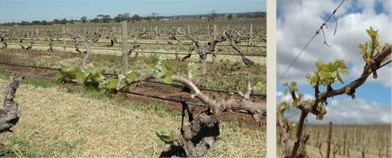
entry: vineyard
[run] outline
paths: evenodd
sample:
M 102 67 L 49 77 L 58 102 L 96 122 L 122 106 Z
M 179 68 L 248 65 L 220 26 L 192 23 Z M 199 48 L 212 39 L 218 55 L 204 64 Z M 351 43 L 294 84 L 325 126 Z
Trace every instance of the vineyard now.
M 266 56 L 266 35 L 265 28 L 260 21 L 251 21 L 246 23 L 241 22 L 230 24 L 186 25 L 176 25 L 128 26 L 127 43 L 138 47 L 133 52 L 145 55 L 152 54 L 158 54 L 168 59 L 185 60 L 189 60 L 196 59 L 197 51 L 191 39 L 185 36 L 185 34 L 193 37 L 197 37 L 202 43 L 210 43 L 218 38 L 220 34 L 227 30 L 232 30 L 235 44 L 244 51 L 240 53 L 234 49 L 229 40 L 217 42 L 217 48 L 214 52 L 214 57 L 208 60 L 225 60 L 240 61 L 242 54 L 251 59 L 255 60 L 256 62 L 265 66 L 265 60 L 262 58 Z M 91 49 L 94 50 L 94 54 L 113 55 L 121 55 L 121 47 L 122 43 L 121 34 L 121 27 L 117 25 L 80 25 L 74 26 L 47 26 L 5 27 L 0 27 L 0 35 L 4 48 L 18 49 L 16 48 L 52 51 L 72 51 L 82 53 L 87 50 L 81 48 L 76 34 L 82 32 Z
M 265 21 L 240 21 L 220 22 L 208 24 L 190 23 L 178 23 L 134 25 L 124 22 L 120 24 L 83 24 L 43 26 L 24 26 L 0 27 L 1 42 L 3 46 L 0 50 L 0 66 L 2 87 L 6 84 L 5 79 L 12 75 L 25 76 L 16 96 L 16 100 L 23 109 L 20 120 L 13 129 L 16 134 L 3 134 L 0 138 L 6 145 L 3 153 L 20 156 L 62 156 L 66 155 L 81 156 L 103 155 L 110 156 L 138 155 L 143 156 L 233 156 L 261 156 L 266 154 L 261 146 L 265 145 L 266 88 L 266 44 Z M 94 141 L 101 141 L 102 146 L 96 147 Z M 31 128 L 37 132 L 31 134 L 26 134 Z M 48 137 L 48 141 L 41 142 L 42 137 Z M 50 130 L 62 133 L 58 135 Z M 77 135 L 74 139 L 70 135 Z
M 364 157 L 362 156 L 373 158 L 386 157 L 386 158 L 391 156 L 391 126 L 389 125 L 333 125 L 332 127 L 330 143 L 331 145 L 331 157 L 337 157 L 335 158 L 346 157 Z M 311 131 L 311 135 L 307 143 L 307 153 L 309 157 L 325 157 L 327 152 L 328 142 L 329 129 L 329 125 L 312 125 L 310 124 L 305 127 L 304 131 Z M 283 148 L 282 139 L 282 135 L 277 134 L 278 138 L 278 148 Z M 294 140 L 294 132 L 289 134 L 290 140 Z M 276 153 L 282 157 L 280 152 L 279 151 Z

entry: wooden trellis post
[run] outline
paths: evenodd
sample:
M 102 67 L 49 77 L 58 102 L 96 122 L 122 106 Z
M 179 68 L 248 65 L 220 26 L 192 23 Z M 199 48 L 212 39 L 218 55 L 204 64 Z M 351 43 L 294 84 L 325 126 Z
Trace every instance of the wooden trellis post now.
M 253 26 L 254 25 L 250 24 L 249 32 L 248 45 L 247 49 L 247 53 L 249 53 L 249 49 L 251 46 L 251 39 L 253 31 Z
M 215 23 L 214 25 L 213 40 L 216 40 L 217 36 L 217 26 Z M 213 55 L 213 59 L 212 60 L 213 64 L 216 64 L 217 63 L 216 58 L 216 54 L 215 56 L 216 53 L 214 49 Z
M 63 44 L 64 52 L 66 51 L 66 38 L 65 40 L 66 36 L 65 31 L 65 26 L 63 26 L 62 29 L 63 40 Z
M 46 36 L 47 33 L 45 28 L 43 28 L 43 35 L 44 41 L 48 41 L 46 39 L 47 34 Z
M 327 149 L 327 153 L 326 158 L 330 158 L 330 153 L 331 143 L 332 129 L 332 122 L 329 122 L 329 126 L 328 137 L 328 143 L 327 141 L 328 144 Z
M 210 25 L 207 25 L 207 35 L 210 35 Z
M 347 155 L 346 154 L 346 134 L 347 130 L 345 129 L 344 128 L 343 139 L 343 156 Z
M 316 146 L 317 148 L 319 145 L 319 138 L 320 132 L 321 131 L 317 130 L 316 143 L 315 147 Z
M 128 71 L 128 60 L 127 43 L 127 21 L 123 21 L 122 24 L 122 30 L 121 28 L 122 34 L 122 48 L 123 64 L 123 75 L 127 75 L 126 74 Z
M 154 37 L 156 41 L 157 44 L 158 42 L 158 28 L 159 27 L 155 26 L 155 36 Z

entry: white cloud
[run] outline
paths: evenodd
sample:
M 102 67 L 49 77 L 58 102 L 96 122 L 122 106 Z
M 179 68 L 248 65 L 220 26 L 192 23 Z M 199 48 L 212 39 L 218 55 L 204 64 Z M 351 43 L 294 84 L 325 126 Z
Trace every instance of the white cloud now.
M 368 101 L 361 99 L 352 99 L 348 97 L 344 99 L 331 99 L 326 107 L 327 113 L 322 121 L 316 119 L 315 115 L 309 114 L 308 117 L 308 123 L 315 124 L 323 124 L 327 123 L 331 121 L 335 124 L 372 124 L 376 123 L 381 124 L 391 124 L 391 106 L 379 104 L 375 102 Z M 285 113 L 285 117 L 293 116 L 289 118 L 292 121 L 297 122 L 299 118 L 299 110 L 295 109 L 291 109 Z M 277 92 L 277 103 L 284 101 L 289 101 L 291 100 L 289 96 L 284 96 L 282 92 Z M 304 94 L 306 99 L 310 99 L 315 98 L 308 94 Z
M 390 0 L 382 0 L 382 5 L 383 3 L 384 10 L 390 14 L 392 13 L 391 11 L 392 9 L 392 1 Z
M 286 95 L 286 97 L 283 92 L 278 91 L 277 94 L 277 103 L 280 103 L 284 101 L 291 102 L 292 100 L 291 96 L 290 95 Z M 304 94 L 304 95 L 303 99 L 305 100 L 314 99 L 314 96 L 308 94 Z
M 354 4 L 354 1 L 344 3 L 337 13 L 338 22 L 336 36 L 334 32 L 335 23 L 331 22 L 327 24 L 328 28 L 324 30 L 326 35 L 326 41 L 331 47 L 324 45 L 324 38 L 321 32 L 312 42 L 278 84 L 279 86 L 285 81 L 296 81 L 300 84 L 306 84 L 305 73 L 312 73 L 315 69 L 315 62 L 320 58 L 324 63 L 333 61 L 337 59 L 344 59 L 346 63 L 353 66 L 349 71 L 349 75 L 347 79 L 352 80 L 359 77 L 363 70 L 364 62 L 359 52 L 358 45 L 361 42 L 367 42 L 369 38 L 365 30 L 371 26 L 379 31 L 381 42 L 392 43 L 392 27 L 390 15 L 386 13 L 380 14 L 376 14 L 374 9 L 375 1 L 361 0 Z M 277 20 L 277 78 L 281 75 L 291 62 L 310 39 L 323 22 L 323 17 L 327 16 L 339 5 L 340 1 L 328 0 L 321 1 L 315 0 L 299 0 L 297 1 L 284 1 L 280 4 L 282 17 Z M 389 66 L 379 70 L 379 77 L 377 80 L 369 79 L 370 82 L 376 82 L 381 83 L 386 87 L 391 87 L 391 67 Z M 364 12 L 358 13 L 347 13 L 350 7 L 353 7 L 355 4 L 357 8 L 362 8 Z M 391 4 L 390 0 L 382 0 L 383 4 Z

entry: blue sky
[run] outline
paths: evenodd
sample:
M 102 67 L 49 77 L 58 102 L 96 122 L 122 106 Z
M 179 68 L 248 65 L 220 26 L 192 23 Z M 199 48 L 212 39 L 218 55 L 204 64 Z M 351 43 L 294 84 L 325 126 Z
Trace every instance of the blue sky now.
M 205 0 L 193 1 L 195 0 L 157 1 L 147 0 L 143 1 L 129 0 L 116 0 L 118 1 L 110 0 L 73 0 L 69 1 L 57 0 L 47 1 L 39 0 L 0 0 L 0 23 L 26 20 L 24 21 L 41 20 L 45 20 L 50 21 L 56 18 L 60 19 L 64 18 L 71 19 L 79 19 L 83 16 L 87 16 L 89 19 L 94 18 L 99 14 L 107 14 L 113 17 L 121 13 L 130 13 L 130 15 L 139 14 L 137 15 L 146 16 L 154 12 L 165 16 L 174 15 L 205 14 L 214 10 L 218 13 L 226 13 L 230 12 L 234 13 L 241 12 L 266 11 L 266 0 L 254 0 L 238 1 L 230 0 L 226 1 L 222 0 L 209 1 Z
M 327 43 L 332 47 L 325 46 L 323 35 L 319 34 L 312 42 L 277 85 L 277 103 L 290 98 L 282 95 L 282 92 L 287 88 L 282 86 L 284 81 L 297 81 L 299 84 L 298 88 L 300 92 L 306 94 L 309 99 L 313 97 L 314 91 L 310 85 L 306 83 L 305 73 L 313 74 L 316 69 L 315 62 L 319 59 L 325 63 L 339 59 L 345 60 L 349 68 L 349 75 L 344 77 L 345 85 L 358 78 L 362 72 L 364 64 L 359 53 L 358 44 L 370 40 L 365 30 L 372 26 L 379 31 L 380 37 L 380 41 L 386 43 L 392 43 L 391 18 L 391 0 L 376 0 L 372 1 L 364 0 L 347 0 L 337 12 L 338 25 L 336 35 L 334 35 L 335 25 L 335 21 L 333 17 L 327 24 L 328 27 L 324 29 Z M 294 1 L 282 0 L 278 0 L 277 17 L 277 77 L 279 77 L 314 34 L 319 27 L 339 4 L 342 0 L 327 0 L 323 1 L 313 0 L 298 0 Z M 343 95 L 328 99 L 329 103 L 333 105 L 327 105 L 328 112 L 324 121 L 317 121 L 311 116 L 310 123 L 326 123 L 330 121 L 337 123 L 353 123 L 357 124 L 380 123 L 391 123 L 391 106 L 392 102 L 391 83 L 392 77 L 391 73 L 392 69 L 391 63 L 378 71 L 379 79 L 373 79 L 371 74 L 368 81 L 356 90 L 356 96 L 355 100 L 346 95 Z M 336 89 L 344 86 L 338 82 L 331 86 Z M 368 108 L 369 115 L 353 115 L 362 113 Z M 299 117 L 293 117 L 292 120 L 297 121 Z M 296 112 L 291 110 L 288 114 Z M 345 114 L 353 114 L 348 116 Z

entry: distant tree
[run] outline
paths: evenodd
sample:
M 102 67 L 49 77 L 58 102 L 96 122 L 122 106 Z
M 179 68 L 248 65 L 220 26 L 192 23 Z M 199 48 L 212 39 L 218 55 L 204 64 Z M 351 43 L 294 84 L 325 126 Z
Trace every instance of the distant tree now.
M 139 15 L 135 14 L 132 18 L 131 20 L 133 24 L 134 23 L 137 22 L 141 20 L 141 17 Z
M 123 15 L 125 21 L 126 19 L 128 23 L 129 22 L 131 21 L 131 17 L 130 17 L 129 13 L 124 13 Z
M 68 21 L 68 23 L 73 24 L 76 22 L 74 21 L 76 20 L 72 19 Z
M 23 21 L 19 24 L 22 26 L 30 25 L 30 22 L 24 21 Z
M 157 21 L 161 20 L 160 19 L 159 14 L 157 13 L 152 13 L 151 16 L 151 18 L 156 20 Z
M 102 20 L 103 20 L 104 23 L 109 23 L 111 19 L 110 15 L 104 15 Z
M 208 21 L 214 21 L 216 19 L 217 15 L 217 14 L 214 9 L 208 16 Z
M 265 13 L 261 12 L 262 11 L 258 11 L 254 13 L 254 18 L 260 18 L 265 16 Z
M 103 14 L 99 14 L 99 16 L 98 14 L 96 18 L 101 22 L 103 22 L 103 18 L 105 16 Z
M 145 16 L 145 20 L 148 20 L 146 21 L 151 22 L 152 18 L 151 16 L 147 16 L 146 18 Z
M 47 21 L 45 20 L 44 20 L 40 23 L 43 25 L 48 25 Z
M 227 16 L 228 20 L 232 20 L 233 18 L 233 14 L 228 14 Z
M 119 14 L 114 18 L 115 22 L 121 22 L 125 20 L 124 15 L 123 14 Z
M 91 22 L 95 23 L 99 23 L 101 21 L 97 18 L 95 18 L 91 20 L 93 21 Z
M 35 20 L 30 23 L 33 25 L 41 25 L 41 21 Z
M 61 20 L 60 23 L 60 24 L 64 24 L 63 25 L 67 23 L 67 19 L 65 18 Z
M 53 24 L 60 24 L 60 20 L 58 19 L 54 19 L 53 22 Z
M 199 19 L 202 19 L 204 17 L 201 15 L 199 15 Z
M 81 17 L 81 21 L 82 23 L 86 23 L 87 22 L 87 18 L 88 17 L 85 16 Z

